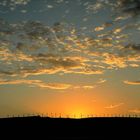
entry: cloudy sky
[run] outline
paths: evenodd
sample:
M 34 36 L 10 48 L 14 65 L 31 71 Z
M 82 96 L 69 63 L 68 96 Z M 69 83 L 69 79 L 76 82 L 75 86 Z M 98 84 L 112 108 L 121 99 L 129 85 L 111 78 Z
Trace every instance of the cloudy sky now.
M 94 114 L 140 114 L 140 0 L 55 0 L 1 0 L 0 3 L 0 116 L 23 114 L 39 113 L 44 114 L 48 113 L 50 115 L 53 113 L 65 115 Z

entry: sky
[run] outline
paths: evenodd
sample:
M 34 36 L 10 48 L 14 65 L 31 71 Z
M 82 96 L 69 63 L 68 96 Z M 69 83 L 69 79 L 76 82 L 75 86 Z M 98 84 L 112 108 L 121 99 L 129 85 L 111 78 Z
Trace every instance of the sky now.
M 103 116 L 106 114 L 140 114 L 140 0 L 54 0 L 1 0 L 0 3 L 0 117 L 5 117 L 9 115 L 38 114 L 42 114 L 50 116 L 57 116 L 59 115 L 72 117 L 77 116 L 98 115 Z

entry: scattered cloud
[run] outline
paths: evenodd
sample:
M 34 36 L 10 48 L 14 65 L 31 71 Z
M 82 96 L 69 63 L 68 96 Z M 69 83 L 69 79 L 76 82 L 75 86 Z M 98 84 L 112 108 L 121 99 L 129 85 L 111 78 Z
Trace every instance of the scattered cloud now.
M 74 86 L 71 88 L 76 89 L 85 89 L 86 90 L 93 89 L 99 86 L 107 81 L 107 80 L 100 78 L 99 81 L 96 82 L 92 85 L 84 85 Z
M 121 8 L 124 13 L 130 14 L 134 16 L 139 15 L 140 13 L 140 1 L 138 0 L 119 0 L 118 3 L 118 7 Z
M 107 109 L 113 109 L 121 106 L 125 103 L 120 103 L 116 104 L 104 107 Z
M 139 6 L 138 0 L 131 1 L 131 0 L 125 1 L 127 0 L 111 1 L 100 1 L 92 2 L 81 3 L 85 8 L 86 12 L 92 12 L 97 15 L 100 10 L 104 10 L 107 6 L 113 13 L 115 18 L 109 21 L 106 21 L 98 26 L 93 25 L 92 28 L 93 30 L 88 31 L 88 27 L 77 28 L 77 27 L 69 23 L 59 22 L 54 23 L 53 25 L 49 26 L 39 21 L 27 21 L 16 23 L 9 23 L 3 19 L 0 19 L 0 36 L 1 34 L 0 43 L 0 76 L 3 77 L 8 76 L 12 78 L 14 76 L 19 76 L 24 77 L 32 75 L 51 74 L 55 74 L 61 72 L 65 74 L 69 73 L 90 75 L 95 74 L 104 74 L 108 70 L 113 70 L 131 67 L 135 68 L 140 66 L 140 44 L 136 43 L 129 43 L 130 38 L 129 34 L 127 30 L 131 24 L 131 28 L 138 29 L 140 24 L 136 23 L 132 23 L 128 25 L 123 25 L 119 27 L 116 27 L 116 23 L 122 20 L 126 20 L 128 16 L 119 15 L 115 14 L 117 8 L 121 8 L 123 12 L 130 8 L 132 4 L 131 11 L 137 9 Z M 31 0 L 13 0 L 8 3 L 4 0 L 0 4 L 2 6 L 8 6 L 12 8 L 16 8 L 16 6 L 27 5 Z M 48 4 L 44 4 L 49 8 L 55 8 L 54 5 Z M 66 1 L 61 0 L 56 1 L 57 5 Z M 19 9 L 24 13 L 28 12 L 24 6 L 24 9 Z M 88 16 L 84 15 L 86 22 L 89 18 Z M 12 39 L 16 37 L 16 40 Z M 102 83 L 106 81 L 101 81 Z M 127 31 L 125 34 L 125 30 Z
M 92 89 L 96 88 L 96 85 L 91 86 L 93 85 L 86 85 L 81 87 L 83 89 L 88 89 L 86 90 L 91 89 Z
M 74 85 L 63 83 L 49 83 L 39 80 L 34 80 L 20 79 L 10 80 L 4 79 L 0 79 L 0 85 L 16 85 L 20 84 L 27 85 L 30 87 L 37 87 L 51 89 L 59 89 L 57 90 L 61 89 L 59 90 L 64 89 L 81 89 L 88 90 L 96 88 L 96 85 Z
M 31 0 L 8 0 L 10 1 L 5 0 L 1 0 L 0 5 L 0 6 L 7 7 L 11 10 L 15 10 L 16 8 L 16 7 L 20 6 L 24 6 L 28 4 Z
M 0 85 L 6 85 L 10 84 L 10 85 L 25 84 L 31 86 L 36 86 L 42 88 L 55 89 L 59 89 L 57 90 L 61 89 L 59 90 L 64 89 L 68 89 L 71 85 L 70 84 L 58 83 L 46 83 L 40 80 L 27 80 L 23 79 L 19 80 L 8 80 L 0 79 Z
M 52 9 L 53 7 L 53 5 L 47 5 L 47 8 Z
M 97 27 L 96 26 L 95 31 L 100 31 L 104 30 L 104 27 L 100 26 L 102 27 Z
M 126 47 L 126 48 L 131 50 L 140 52 L 140 44 L 128 44 Z
M 126 15 L 124 16 L 120 16 L 116 17 L 114 21 L 116 22 L 122 20 L 124 20 L 130 17 L 127 15 L 126 17 Z
M 101 78 L 100 80 L 99 78 L 99 82 L 98 80 L 97 84 L 101 84 L 106 82 L 107 80 Z
M 84 89 L 92 89 L 96 87 L 97 86 L 93 86 L 88 85 L 86 86 L 81 87 Z
M 23 9 L 22 11 L 21 9 L 21 13 L 27 13 L 27 10 Z
M 131 113 L 140 114 L 140 109 L 133 109 L 128 111 Z
M 71 88 L 76 89 L 83 89 L 88 90 L 96 88 L 96 85 L 83 85 L 79 86 L 74 86 Z
M 124 84 L 133 85 L 140 85 L 140 81 L 126 81 L 128 80 L 122 82 L 126 83 Z
M 103 4 L 102 2 L 96 2 L 95 4 L 85 3 L 84 5 L 86 6 L 86 10 L 89 12 L 97 13 L 98 11 L 102 9 L 104 5 Z

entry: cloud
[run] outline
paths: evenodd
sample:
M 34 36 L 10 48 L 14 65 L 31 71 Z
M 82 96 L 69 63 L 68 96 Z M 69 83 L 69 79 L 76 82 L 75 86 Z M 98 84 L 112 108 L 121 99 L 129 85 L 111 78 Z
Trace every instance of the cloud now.
M 53 7 L 53 5 L 47 5 L 47 8 L 52 9 Z
M 27 10 L 21 10 L 21 13 L 27 13 Z
M 7 80 L 1 79 L 0 81 L 0 85 L 6 85 L 10 84 L 11 85 L 24 84 L 28 85 L 35 86 L 42 88 L 55 89 L 59 89 L 57 90 L 61 89 L 59 90 L 63 89 L 67 89 L 71 87 L 71 85 L 70 84 L 58 83 L 46 83 L 40 80 L 27 80 L 23 79 L 19 80 Z
M 0 49 L 0 76 L 19 76 L 24 77 L 32 75 L 53 74 L 62 72 L 65 74 L 69 73 L 90 75 L 95 74 L 103 74 L 107 70 L 112 69 L 116 69 L 129 67 L 139 67 L 140 58 L 139 53 L 139 44 L 124 45 L 120 40 L 125 40 L 125 35 L 126 34 L 122 33 L 122 29 L 126 29 L 124 27 L 112 29 L 102 34 L 98 33 L 99 37 L 95 38 L 83 33 L 84 32 L 80 31 L 79 32 L 77 28 L 66 23 L 56 23 L 51 27 L 44 24 L 38 21 L 28 21 L 14 24 L 10 24 L 4 20 L 0 20 L 0 34 L 2 34 L 0 41 L 1 48 Z M 100 26 L 106 28 L 113 26 L 112 23 L 105 23 Z M 17 41 L 12 39 L 10 38 L 17 38 Z M 81 34 L 79 37 L 79 33 Z
M 104 53 L 105 60 L 104 58 L 103 63 L 104 63 L 110 66 L 109 68 L 112 69 L 116 67 L 119 68 L 124 68 L 128 66 L 126 62 L 127 60 L 126 61 L 127 58 L 126 57 L 122 57 L 117 54 L 118 55 L 109 53 Z
M 135 16 L 140 14 L 140 1 L 138 0 L 119 0 L 118 3 L 118 7 L 120 7 L 124 13 L 126 13 L 130 14 L 135 15 Z
M 74 89 L 83 89 L 88 90 L 96 88 L 96 85 L 84 85 L 78 86 L 79 85 L 71 87 Z
M 113 109 L 121 106 L 125 103 L 118 103 L 118 104 L 107 106 L 104 108 L 109 109 Z
M 88 85 L 86 85 L 81 88 L 86 89 L 92 89 L 96 87 L 94 84 L 94 86 Z
M 140 81 L 126 81 L 128 80 L 122 82 L 126 83 L 124 84 L 133 85 L 140 85 Z
M 101 78 L 100 80 L 99 78 L 99 82 L 98 80 L 97 84 L 101 84 L 106 82 L 107 80 Z
M 17 6 L 24 6 L 28 4 L 31 0 L 8 0 L 10 1 L 5 0 L 1 0 L 1 3 L 0 4 L 4 7 L 6 7 L 10 9 L 11 10 L 15 10 Z
M 10 76 L 17 75 L 27 76 L 30 75 L 49 74 L 53 74 L 59 72 L 71 73 L 88 74 L 102 74 L 103 70 L 100 69 L 95 66 L 94 66 L 87 64 L 88 61 L 92 61 L 88 58 L 88 56 L 81 55 L 81 51 L 79 47 L 83 46 L 82 45 L 82 40 L 76 39 L 73 38 L 73 31 L 67 31 L 64 26 L 66 25 L 64 24 L 58 23 L 56 24 L 51 28 L 39 22 L 31 21 L 32 22 L 27 22 L 19 24 L 14 25 L 9 23 L 7 29 L 12 28 L 16 31 L 18 32 L 22 31 L 22 35 L 14 33 L 14 35 L 11 31 L 11 36 L 16 36 L 14 37 L 18 38 L 18 43 L 13 40 L 7 41 L 5 43 L 5 39 L 1 39 L 1 50 L 0 48 L 1 56 L 1 64 L 0 75 L 6 75 Z M 68 32 L 68 36 L 63 36 L 64 29 Z M 8 38 L 6 34 L 4 34 L 4 38 Z M 60 31 L 62 35 L 57 36 Z M 77 49 L 73 46 L 77 45 Z M 1 21 L 2 23 L 4 22 L 5 24 L 5 21 Z M 74 34 L 76 37 L 78 36 Z M 30 43 L 26 43 L 29 42 L 30 40 Z M 71 29 L 74 30 L 76 29 Z M 85 53 L 84 51 L 83 54 Z
M 100 26 L 101 27 L 97 27 L 96 26 L 95 31 L 100 31 L 104 30 L 104 27 Z
M 88 90 L 96 88 L 96 85 L 74 85 L 63 83 L 47 83 L 43 81 L 39 80 L 34 80 L 20 79 L 10 80 L 4 79 L 0 79 L 0 85 L 19 85 L 17 84 L 21 85 L 19 84 L 28 85 L 30 87 L 37 87 L 51 89 L 61 90 L 62 89 L 81 89 Z
M 90 75 L 94 75 L 95 74 L 96 75 L 105 73 L 103 72 L 105 71 L 95 68 L 95 70 L 93 69 L 94 70 L 90 69 L 82 68 L 81 69 L 77 69 L 77 70 L 70 72 L 72 71 L 65 72 L 68 73 L 72 73 L 79 74 Z
M 40 83 L 42 84 L 37 84 L 39 87 L 43 88 L 56 89 L 67 89 L 71 87 L 71 85 L 70 84 L 66 84 L 54 83 L 50 83 L 46 84 L 44 83 Z
M 126 49 L 135 50 L 133 51 L 140 52 L 140 44 L 127 44 L 129 45 L 125 46 Z
M 0 85 L 19 85 L 17 84 L 21 85 L 19 84 L 28 85 L 30 87 L 37 87 L 50 89 L 54 89 L 58 90 L 61 89 L 59 90 L 64 89 L 81 89 L 88 90 L 96 88 L 96 85 L 74 85 L 63 83 L 47 83 L 43 81 L 39 80 L 35 80 L 19 79 L 10 80 L 4 79 L 0 79 Z
M 99 81 L 96 82 L 92 85 L 85 85 L 77 86 L 73 86 L 74 89 L 83 89 L 88 90 L 93 89 L 99 86 L 107 81 L 107 80 L 100 78 Z
M 139 15 L 140 13 L 140 1 L 138 0 L 119 0 L 115 1 L 111 0 L 99 0 L 95 2 L 94 3 L 90 2 L 85 3 L 84 6 L 87 8 L 85 8 L 87 13 L 91 13 L 98 14 L 98 12 L 103 11 L 105 8 L 110 9 L 111 12 L 115 15 L 119 15 L 119 16 L 120 17 L 120 15 L 124 18 L 120 18 L 116 18 L 116 21 L 128 18 L 129 17 L 134 17 Z
M 126 16 L 127 15 L 123 16 L 125 15 L 116 17 L 114 21 L 116 22 L 122 20 L 124 20 L 130 17 L 128 15 Z
M 132 64 L 128 64 L 132 67 L 136 67 L 135 68 L 139 67 L 139 64 L 134 64 L 136 63 Z
M 98 11 L 102 9 L 104 5 L 102 1 L 102 3 L 100 2 L 96 2 L 95 4 L 85 3 L 84 5 L 86 6 L 86 10 L 89 12 L 97 13 Z
M 140 114 L 140 109 L 133 109 L 128 111 L 131 113 Z

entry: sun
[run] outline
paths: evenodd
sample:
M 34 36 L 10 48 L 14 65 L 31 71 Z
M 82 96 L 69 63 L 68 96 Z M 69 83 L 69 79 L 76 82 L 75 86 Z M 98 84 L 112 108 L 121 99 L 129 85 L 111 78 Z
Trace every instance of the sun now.
M 81 118 L 82 118 L 83 115 L 82 114 L 80 111 L 76 111 L 74 112 L 69 116 L 72 118 L 78 118 L 76 119 Z
M 75 118 L 76 119 L 83 118 L 87 117 L 88 113 L 86 110 L 79 108 L 81 109 L 75 109 L 70 112 L 69 115 L 70 118 Z

